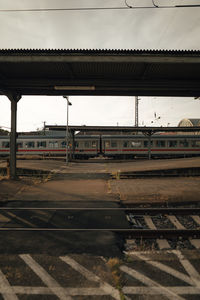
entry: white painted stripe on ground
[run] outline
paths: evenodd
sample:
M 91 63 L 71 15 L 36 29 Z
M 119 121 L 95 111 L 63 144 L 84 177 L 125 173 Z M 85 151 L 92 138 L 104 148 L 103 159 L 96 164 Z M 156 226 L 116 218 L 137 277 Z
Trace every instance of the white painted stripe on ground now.
M 170 249 L 171 248 L 167 240 L 165 239 L 156 239 L 156 241 L 160 250 L 166 249 Z M 155 230 L 157 229 L 150 216 L 144 216 L 144 219 L 146 223 L 149 228 Z
M 54 173 L 60 172 L 60 169 L 53 169 L 52 172 L 56 172 Z
M 115 299 L 120 300 L 120 296 L 119 291 L 107 283 L 103 282 L 99 277 L 84 267 L 68 256 L 62 256 L 64 257 L 60 257 L 60 259 L 70 266 L 75 270 L 81 274 L 90 281 L 96 282 L 100 284 L 100 288 Z
M 167 217 L 177 229 L 185 229 L 185 228 L 179 221 L 176 217 L 177 216 L 167 215 Z
M 7 222 L 9 222 L 11 220 L 5 216 L 1 214 L 0 215 L 0 222 L 4 222 L 2 223 Z
M 94 288 L 54 288 L 43 287 L 21 286 L 12 286 L 12 288 L 15 294 L 34 295 L 54 295 L 56 291 L 57 292 L 58 292 L 62 289 L 64 289 L 66 293 L 70 294 L 72 296 L 102 296 L 109 295 L 99 288 L 100 289 Z M 160 287 L 133 286 L 125 286 L 122 290 L 125 294 L 152 295 L 160 295 Z M 199 295 L 200 293 L 200 288 L 192 286 L 164 286 L 170 291 L 180 295 Z M 0 288 L 0 293 L 2 294 L 7 292 L 7 288 L 5 286 L 2 288 Z M 7 299 L 11 300 L 10 294 L 8 291 L 9 297 Z M 19 298 L 14 298 L 17 299 Z
M 36 273 L 40 278 L 50 289 L 53 288 L 59 287 L 60 288 L 59 291 L 53 290 L 52 290 L 59 299 L 64 300 L 72 300 L 71 296 L 67 295 L 66 296 L 66 291 L 59 285 L 57 281 L 50 276 L 44 269 L 44 268 L 39 265 L 31 256 L 27 254 L 28 255 L 20 255 L 20 258 Z
M 5 276 L 0 269 L 0 291 L 2 295 L 5 300 L 18 300 L 18 298 L 15 292 L 12 287 L 9 283 Z
M 107 293 L 101 289 L 99 288 L 66 288 L 60 287 L 62 288 L 56 287 L 52 287 L 51 289 L 47 287 L 43 287 L 19 286 L 13 286 L 12 288 L 16 294 L 36 295 L 54 295 L 59 292 L 63 290 L 65 291 L 65 293 L 71 296 L 98 296 L 109 295 L 109 293 Z M 0 290 L 0 294 L 2 292 L 1 288 Z
M 156 227 L 153 222 L 151 217 L 149 216 L 144 216 L 144 219 L 146 223 L 149 228 L 155 230 L 156 228 Z
M 165 295 L 168 299 L 178 300 L 182 300 L 185 299 L 181 297 L 172 291 L 167 289 L 167 287 L 165 287 L 141 273 L 132 268 L 127 267 L 127 266 L 124 265 L 120 267 L 120 270 L 135 278 L 140 281 L 144 284 L 150 287 L 157 287 L 159 291 L 159 294 Z
M 200 225 L 200 216 L 196 215 L 192 215 L 194 216 L 191 216 L 195 222 L 199 225 Z
M 169 249 L 171 249 L 171 247 L 167 240 L 165 239 L 156 239 L 156 241 L 160 250 Z
M 190 276 L 193 281 L 193 282 L 198 288 L 200 285 L 200 275 L 190 262 L 189 262 L 179 250 L 172 250 L 172 254 L 173 252 L 178 258 L 181 263 L 187 272 Z
M 26 224 L 31 227 L 35 227 L 37 226 L 32 223 L 14 214 L 10 212 L 7 212 L 7 214 L 13 218 L 18 220 L 23 223 Z
M 178 220 L 175 216 L 171 216 L 169 215 L 167 216 L 169 219 L 174 225 L 177 229 L 185 229 L 185 228 Z M 196 239 L 189 239 L 189 240 L 193 246 L 197 249 L 199 249 L 200 248 L 199 244 L 200 246 L 200 239 L 194 240 Z M 191 216 L 194 217 L 198 217 L 200 216 Z M 195 219 L 198 220 L 198 219 L 199 218 Z M 200 217 L 199 219 L 200 222 Z
M 190 243 L 197 249 L 200 249 L 200 239 L 190 239 Z
M 138 287 L 126 286 L 122 288 L 123 293 L 129 294 L 148 295 L 156 295 L 160 294 L 160 288 L 158 287 L 146 287 L 140 286 Z M 200 294 L 200 288 L 191 286 L 172 286 L 166 286 L 167 289 L 176 294 L 183 295 L 196 295 Z
M 157 261 L 153 261 L 149 259 L 149 258 L 145 256 L 140 254 L 141 253 L 134 253 L 135 257 L 136 256 L 147 263 L 171 275 L 176 278 L 185 282 L 191 285 L 193 285 L 193 282 L 190 277 L 182 273 L 177 270 L 162 263 Z

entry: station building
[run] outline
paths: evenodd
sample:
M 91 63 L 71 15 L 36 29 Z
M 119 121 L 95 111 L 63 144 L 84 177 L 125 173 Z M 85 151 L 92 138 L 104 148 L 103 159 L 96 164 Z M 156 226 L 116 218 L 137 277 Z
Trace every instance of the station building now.
M 178 123 L 178 127 L 192 127 L 196 126 L 194 127 L 199 126 L 200 128 L 200 119 L 191 118 L 189 119 L 185 118 L 183 119 Z M 194 135 L 194 134 L 198 135 L 196 134 L 200 134 L 200 130 L 198 131 L 187 133 L 188 134 Z

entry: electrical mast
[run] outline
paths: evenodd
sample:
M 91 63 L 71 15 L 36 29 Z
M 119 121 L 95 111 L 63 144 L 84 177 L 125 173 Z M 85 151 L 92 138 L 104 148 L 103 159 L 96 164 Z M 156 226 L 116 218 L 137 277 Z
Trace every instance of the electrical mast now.
M 138 96 L 135 96 L 135 127 L 138 127 L 138 104 L 139 100 Z

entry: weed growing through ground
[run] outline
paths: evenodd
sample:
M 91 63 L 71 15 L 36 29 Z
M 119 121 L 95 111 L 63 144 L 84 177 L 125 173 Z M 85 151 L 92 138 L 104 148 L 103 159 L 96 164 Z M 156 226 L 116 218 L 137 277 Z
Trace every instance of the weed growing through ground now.
M 125 300 L 125 297 L 122 291 L 122 281 L 120 272 L 119 268 L 122 263 L 122 261 L 117 258 L 110 258 L 107 262 L 108 267 L 112 270 L 111 271 L 113 282 L 115 286 L 119 291 L 120 292 L 120 296 L 121 300 Z

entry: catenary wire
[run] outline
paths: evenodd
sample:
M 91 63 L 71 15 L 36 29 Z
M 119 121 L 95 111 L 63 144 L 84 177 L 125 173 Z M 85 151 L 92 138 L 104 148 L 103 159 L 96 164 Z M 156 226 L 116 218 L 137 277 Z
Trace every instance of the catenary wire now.
M 125 0 L 125 6 L 111 7 L 81 7 L 61 8 L 43 8 L 23 9 L 0 9 L 0 12 L 40 12 L 59 11 L 89 11 L 108 10 L 123 10 L 152 9 L 168 9 L 187 8 L 195 8 L 200 7 L 200 4 L 195 4 L 191 5 L 189 4 L 183 5 L 179 5 L 169 6 L 171 5 L 163 6 L 159 6 L 152 0 L 152 6 L 132 6 L 128 4 L 127 0 Z

